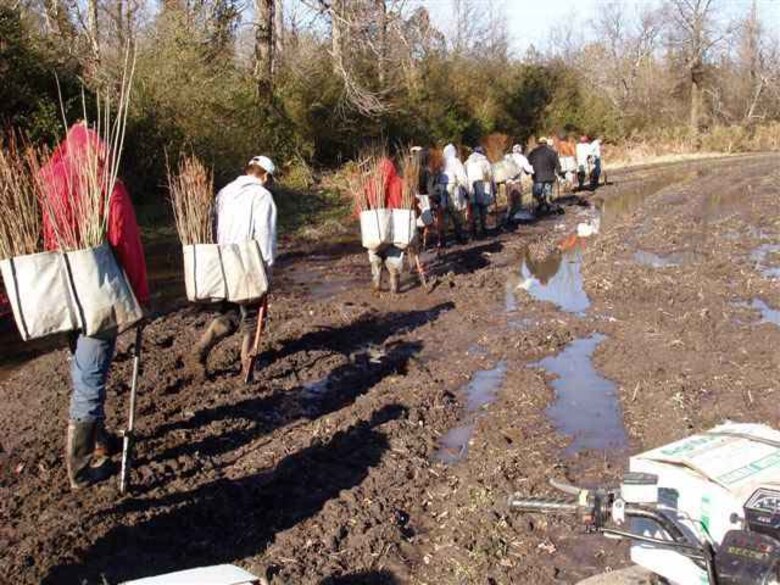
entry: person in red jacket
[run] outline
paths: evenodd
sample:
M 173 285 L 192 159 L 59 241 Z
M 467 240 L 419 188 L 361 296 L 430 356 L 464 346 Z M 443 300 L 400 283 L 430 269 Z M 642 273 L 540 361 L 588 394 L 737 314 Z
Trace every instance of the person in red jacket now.
M 372 272 L 372 285 L 375 293 L 380 292 L 383 266 L 387 268 L 390 278 L 390 289 L 393 294 L 398 292 L 399 282 L 403 264 L 403 251 L 393 245 L 376 250 L 367 250 Z M 402 207 L 403 191 L 403 183 L 397 172 L 395 165 L 389 158 L 384 158 L 380 163 L 380 172 L 383 177 L 383 193 L 376 193 L 371 182 L 366 194 L 372 208 L 383 207 L 389 209 L 396 209 Z
M 80 334 L 72 345 L 71 366 L 72 389 L 67 433 L 66 464 L 71 489 L 78 489 L 105 479 L 111 474 L 110 456 L 118 450 L 118 441 L 106 432 L 104 406 L 106 395 L 106 383 L 115 348 L 115 334 L 90 337 Z M 100 160 L 105 160 L 108 150 L 97 134 L 81 122 L 71 127 L 65 139 L 55 150 L 52 157 L 41 170 L 42 191 L 47 198 L 43 220 L 44 246 L 50 250 L 60 249 L 61 239 L 69 227 L 71 232 L 77 228 L 73 210 L 83 192 L 79 179 L 78 164 L 97 152 Z M 138 226 L 130 196 L 122 183 L 117 181 L 110 196 L 106 238 L 121 265 L 138 300 L 143 305 L 148 305 L 149 297 L 145 259 Z

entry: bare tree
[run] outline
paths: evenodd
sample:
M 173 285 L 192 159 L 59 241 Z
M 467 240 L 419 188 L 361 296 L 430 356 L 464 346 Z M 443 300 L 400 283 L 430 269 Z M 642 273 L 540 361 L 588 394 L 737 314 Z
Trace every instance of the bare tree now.
M 690 83 L 689 126 L 695 131 L 699 131 L 701 120 L 701 106 L 706 63 L 709 53 L 714 46 L 723 40 L 724 36 L 719 36 L 715 28 L 714 17 L 716 0 L 669 0 L 670 13 L 673 23 L 672 40 L 677 46 L 684 60 L 685 69 Z

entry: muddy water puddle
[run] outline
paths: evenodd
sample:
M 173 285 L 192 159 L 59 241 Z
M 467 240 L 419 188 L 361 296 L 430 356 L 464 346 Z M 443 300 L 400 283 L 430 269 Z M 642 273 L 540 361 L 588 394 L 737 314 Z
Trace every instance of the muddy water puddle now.
M 750 258 L 755 264 L 756 270 L 769 279 L 780 279 L 780 244 L 769 243 L 760 245 L 751 251 Z
M 732 305 L 739 308 L 748 308 L 759 313 L 760 317 L 759 324 L 764 323 L 770 323 L 780 327 L 780 310 L 772 308 L 763 300 L 759 298 L 755 298 L 748 302 L 736 302 Z M 735 320 L 739 324 L 755 324 L 755 322 L 745 321 L 739 318 Z
M 493 368 L 476 372 L 467 385 L 458 392 L 465 398 L 465 416 L 458 425 L 441 437 L 439 449 L 434 457 L 438 461 L 447 464 L 451 464 L 461 460 L 467 455 L 469 443 L 473 435 L 478 417 L 483 408 L 495 401 L 499 390 L 504 380 L 507 369 L 507 362 L 502 360 Z
M 657 269 L 673 267 L 678 267 L 689 264 L 695 261 L 696 255 L 692 252 L 673 252 L 667 255 L 660 255 L 644 250 L 636 250 L 633 256 L 635 263 Z
M 592 357 L 598 345 L 606 339 L 605 335 L 597 333 L 586 338 L 577 339 L 566 346 L 564 350 L 555 356 L 545 358 L 530 366 L 543 368 L 548 372 L 557 376 L 551 383 L 555 393 L 554 402 L 546 411 L 558 431 L 573 440 L 566 450 L 566 454 L 572 455 L 584 450 L 614 451 L 624 449 L 628 442 L 616 385 L 612 380 L 602 377 L 592 364 Z
M 535 300 L 552 303 L 565 312 L 584 315 L 590 305 L 590 300 L 584 289 L 583 277 L 581 271 L 583 258 L 581 249 L 574 249 L 562 253 L 556 252 L 539 262 L 534 262 L 527 254 L 520 268 L 521 281 L 517 288 L 524 290 Z

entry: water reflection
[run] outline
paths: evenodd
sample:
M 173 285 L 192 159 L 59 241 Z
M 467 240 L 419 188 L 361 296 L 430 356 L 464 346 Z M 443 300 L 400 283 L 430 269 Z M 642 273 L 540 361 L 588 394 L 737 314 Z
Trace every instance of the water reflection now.
M 526 291 L 536 300 L 554 303 L 560 309 L 567 312 L 583 315 L 590 305 L 590 301 L 585 291 L 581 270 L 583 258 L 582 251 L 578 246 L 563 252 L 557 251 L 540 261 L 534 261 L 527 250 L 520 271 L 522 281 L 517 287 Z

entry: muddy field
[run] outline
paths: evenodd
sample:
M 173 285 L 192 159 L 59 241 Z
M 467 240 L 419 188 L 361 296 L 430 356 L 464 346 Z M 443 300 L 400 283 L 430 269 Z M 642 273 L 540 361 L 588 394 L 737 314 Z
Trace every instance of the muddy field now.
M 0 581 L 10 583 L 114 583 L 173 570 L 231 561 L 267 578 L 274 584 L 466 584 L 567 583 L 628 564 L 626 545 L 585 535 L 570 519 L 512 515 L 504 504 L 510 493 L 545 494 L 549 477 L 594 485 L 615 480 L 626 467 L 628 455 L 731 419 L 780 425 L 780 175 L 777 154 L 611 172 L 613 184 L 583 198 L 564 198 L 567 213 L 425 258 L 439 285 L 429 295 L 408 275 L 400 298 L 370 294 L 368 264 L 358 244 L 288 245 L 276 274 L 269 331 L 256 384 L 245 387 L 237 375 L 238 340 L 225 341 L 210 358 L 210 379 L 198 384 L 187 374 L 182 359 L 210 317 L 209 311 L 185 307 L 155 319 L 145 331 L 146 352 L 139 403 L 139 440 L 133 494 L 120 499 L 113 482 L 74 495 L 67 491 L 62 455 L 69 388 L 66 351 L 58 349 L 1 372 Z M 121 428 L 126 412 L 131 363 L 123 339 L 112 374 L 108 403 L 110 425 Z M 574 238 L 578 224 L 600 225 L 599 235 Z M 173 261 L 152 249 L 150 263 Z M 168 271 L 159 283 L 176 282 Z

